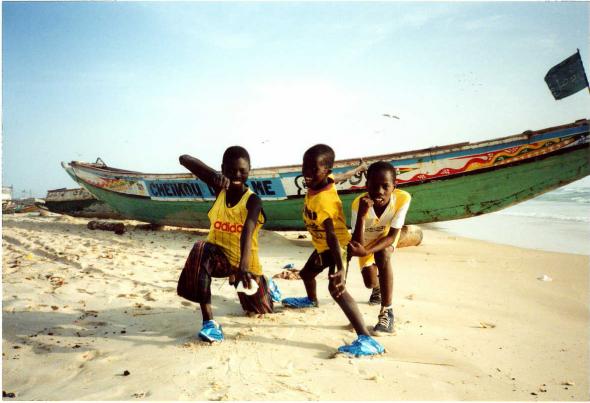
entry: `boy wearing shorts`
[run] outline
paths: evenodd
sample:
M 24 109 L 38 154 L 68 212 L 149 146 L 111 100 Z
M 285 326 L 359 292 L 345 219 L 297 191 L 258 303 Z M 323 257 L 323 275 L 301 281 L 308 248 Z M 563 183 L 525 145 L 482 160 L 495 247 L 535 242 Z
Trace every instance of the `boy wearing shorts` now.
M 303 213 L 304 222 L 311 235 L 314 248 L 315 248 L 300 274 L 308 296 L 299 298 L 285 298 L 282 302 L 285 307 L 298 308 L 318 307 L 315 278 L 327 267 L 329 267 L 329 291 L 332 297 L 341 308 L 357 333 L 358 338 L 350 344 L 339 347 L 337 351 L 356 356 L 381 354 L 384 350 L 383 346 L 369 335 L 360 312 L 356 303 L 345 287 L 346 271 L 343 262 L 347 262 L 346 255 L 346 248 L 350 238 L 343 211 L 342 204 L 335 187 L 332 169 L 335 157 L 334 152 L 328 145 L 319 144 L 312 147 L 305 152 L 303 159 L 303 174 L 308 191 L 305 197 Z
M 391 256 L 396 246 L 410 205 L 411 197 L 409 193 L 395 188 L 396 175 L 395 169 L 390 163 L 379 161 L 370 165 L 367 171 L 367 193 L 359 195 L 353 202 L 351 208 L 352 213 L 351 222 L 353 235 L 348 250 L 350 256 L 359 256 L 359 264 L 365 285 L 373 290 L 369 303 L 381 303 L 381 308 L 378 317 L 378 322 L 373 329 L 374 335 L 385 335 L 393 333 L 394 317 L 392 306 L 393 282 L 393 272 L 391 264 Z

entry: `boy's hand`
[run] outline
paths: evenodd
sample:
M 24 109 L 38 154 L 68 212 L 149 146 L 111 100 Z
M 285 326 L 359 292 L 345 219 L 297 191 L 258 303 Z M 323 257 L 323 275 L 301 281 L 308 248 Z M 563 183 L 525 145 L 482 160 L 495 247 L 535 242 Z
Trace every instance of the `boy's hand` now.
M 230 182 L 230 181 L 227 177 L 220 173 L 219 173 L 215 175 L 213 179 L 214 187 L 217 187 L 221 189 L 228 189 Z
M 368 212 L 371 207 L 372 207 L 374 203 L 373 201 L 368 194 L 366 195 L 360 199 L 359 203 L 359 207 L 358 214 L 360 217 L 364 217 Z
M 237 274 L 237 282 L 235 283 L 236 287 L 239 285 L 240 280 L 244 286 L 244 288 L 249 289 L 251 289 L 251 282 L 252 276 L 250 272 L 240 270 Z
M 352 240 L 351 240 L 348 245 L 348 254 L 351 256 L 366 256 L 369 254 L 368 252 L 362 244 L 356 241 Z
M 344 269 L 340 270 L 339 270 L 335 273 L 329 275 L 330 280 L 335 291 L 334 297 L 336 298 L 340 297 L 345 290 L 345 270 Z

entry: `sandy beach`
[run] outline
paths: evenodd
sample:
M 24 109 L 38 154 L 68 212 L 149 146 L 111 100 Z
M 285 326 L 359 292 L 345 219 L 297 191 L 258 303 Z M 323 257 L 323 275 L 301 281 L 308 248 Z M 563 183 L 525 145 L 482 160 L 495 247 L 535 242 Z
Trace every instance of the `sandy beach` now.
M 198 306 L 176 296 L 176 282 L 193 241 L 206 237 L 206 231 L 166 227 L 157 231 L 141 230 L 138 222 L 124 220 L 127 230 L 122 236 L 106 231 L 90 231 L 86 226 L 89 220 L 57 215 L 3 215 L 2 338 L 2 387 L 6 400 L 528 400 L 589 401 L 589 256 L 531 250 L 463 238 L 425 228 L 421 246 L 401 248 L 394 254 L 396 335 L 379 339 L 387 349 L 380 357 L 356 359 L 335 354 L 337 347 L 354 339 L 345 317 L 328 294 L 326 273 L 319 276 L 320 308 L 299 311 L 287 310 L 276 304 L 276 314 L 259 317 L 244 317 L 234 291 L 225 280 L 213 280 L 213 312 L 225 331 L 226 341 L 212 346 L 194 338 L 202 323 Z M 310 239 L 298 239 L 299 232 L 260 232 L 261 259 L 266 275 L 278 275 L 289 262 L 300 269 L 312 250 Z M 368 327 L 375 324 L 379 308 L 367 304 L 370 291 L 363 286 L 357 263 L 352 261 L 347 287 L 358 302 Z M 276 280 L 284 296 L 304 296 L 304 289 L 300 280 Z

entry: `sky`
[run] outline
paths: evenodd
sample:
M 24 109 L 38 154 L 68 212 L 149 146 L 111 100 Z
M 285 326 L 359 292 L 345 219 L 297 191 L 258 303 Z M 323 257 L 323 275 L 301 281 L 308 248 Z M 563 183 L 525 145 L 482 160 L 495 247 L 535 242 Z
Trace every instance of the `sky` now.
M 249 150 L 253 167 L 301 163 L 302 153 L 314 143 L 327 143 L 335 149 L 337 159 L 361 157 L 500 137 L 572 122 L 590 115 L 590 93 L 585 90 L 559 101 L 554 100 L 543 79 L 549 69 L 579 49 L 586 69 L 590 69 L 589 28 L 590 2 L 439 2 L 417 3 L 382 2 L 2 2 L 2 183 L 14 187 L 14 196 L 29 195 L 44 197 L 48 189 L 77 187 L 60 166 L 60 161 L 95 161 L 97 157 L 114 167 L 153 173 L 186 172 L 178 163 L 179 155 L 192 154 L 218 170 L 224 149 L 239 143 Z M 590 186 L 590 177 L 578 182 Z M 399 119 L 384 117 L 385 113 L 396 115 Z

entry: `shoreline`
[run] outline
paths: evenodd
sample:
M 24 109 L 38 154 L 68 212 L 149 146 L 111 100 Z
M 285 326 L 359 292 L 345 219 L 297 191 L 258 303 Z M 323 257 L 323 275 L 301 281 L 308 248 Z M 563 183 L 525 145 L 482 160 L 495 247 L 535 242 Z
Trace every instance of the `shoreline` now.
M 157 231 L 133 229 L 137 222 L 124 221 L 130 230 L 120 236 L 108 231 L 90 231 L 85 227 L 88 220 L 56 215 L 42 217 L 24 216 L 3 216 L 3 390 L 16 394 L 15 400 L 465 400 L 589 400 L 589 291 L 588 256 L 531 250 L 465 238 L 425 228 L 422 245 L 398 249 L 394 255 L 394 309 L 397 335 L 378 339 L 387 349 L 381 357 L 354 359 L 335 355 L 337 346 L 355 339 L 344 316 L 328 294 L 326 272 L 318 277 L 319 308 L 296 312 L 275 305 L 276 313 L 259 318 L 244 317 L 233 289 L 222 279 L 213 279 L 213 312 L 225 331 L 226 341 L 211 346 L 193 338 L 201 323 L 198 306 L 176 296 L 176 281 L 193 242 L 204 237 L 207 231 L 167 228 Z M 309 239 L 297 239 L 298 232 L 262 231 L 259 239 L 261 260 L 266 275 L 278 274 L 288 262 L 300 269 L 312 251 Z M 366 304 L 371 291 L 364 288 L 355 258 L 351 264 L 347 287 L 357 302 L 367 325 L 373 326 L 380 308 Z M 276 279 L 284 297 L 304 295 L 301 281 Z M 545 274 L 551 281 L 537 280 Z

